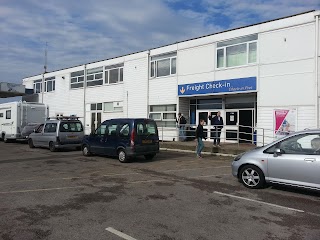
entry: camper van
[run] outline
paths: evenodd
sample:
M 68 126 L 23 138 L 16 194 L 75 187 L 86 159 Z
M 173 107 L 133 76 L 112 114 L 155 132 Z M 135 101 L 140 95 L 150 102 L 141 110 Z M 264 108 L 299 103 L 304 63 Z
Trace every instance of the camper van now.
M 25 139 L 26 137 L 22 135 L 22 131 L 24 127 L 30 124 L 44 123 L 46 118 L 48 114 L 48 108 L 45 104 L 39 103 L 34 103 L 24 102 L 18 101 L 20 102 L 13 102 L 0 104 L 0 137 L 5 143 L 12 140 L 16 140 Z

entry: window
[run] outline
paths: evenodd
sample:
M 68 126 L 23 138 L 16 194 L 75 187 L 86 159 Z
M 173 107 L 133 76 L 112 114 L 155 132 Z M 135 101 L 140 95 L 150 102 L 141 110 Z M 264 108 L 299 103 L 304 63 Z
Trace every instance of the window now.
M 82 132 L 83 130 L 82 124 L 79 122 L 65 122 L 60 124 L 60 132 Z
M 45 81 L 45 92 L 48 92 L 55 91 L 55 77 L 49 77 L 51 78 L 46 78 Z
M 258 34 L 253 34 L 255 35 L 251 35 L 223 42 L 217 43 L 217 49 L 216 53 L 217 59 L 217 68 L 230 67 L 241 66 L 257 62 L 257 44 Z
M 157 128 L 156 123 L 148 121 L 150 122 L 137 123 L 136 130 L 137 128 L 137 135 L 139 136 L 148 135 L 152 135 L 157 134 Z
M 111 136 L 116 136 L 117 132 L 116 133 L 117 129 L 117 124 L 113 123 L 115 124 L 108 125 L 107 128 L 106 135 Z
M 41 93 L 42 91 L 42 80 L 35 80 L 33 83 L 34 94 L 35 93 Z
M 11 119 L 11 110 L 7 110 L 6 113 L 6 119 Z
M 123 68 L 124 64 L 116 64 L 118 65 L 106 66 L 105 69 L 105 84 L 113 84 L 121 82 L 123 82 Z
M 281 149 L 283 154 L 287 154 L 306 155 L 320 155 L 320 134 L 300 134 L 302 135 L 297 135 L 286 139 L 274 145 L 265 151 L 266 153 L 270 153 L 270 154 L 274 153 L 275 149 L 277 148 Z
M 156 121 L 157 125 L 157 126 L 164 127 L 176 127 L 176 105 L 153 105 L 151 106 L 150 107 L 150 111 L 149 118 L 150 118 Z
M 0 118 L 3 118 L 3 113 L 0 113 Z
M 90 110 L 93 111 L 101 111 L 102 109 L 102 103 L 92 103 L 90 106 Z
M 119 101 L 117 102 L 105 102 L 104 105 L 104 112 L 122 112 L 123 110 L 123 101 Z
M 87 77 L 86 81 L 87 86 L 90 86 L 103 85 L 103 67 L 98 67 L 100 68 L 88 69 L 87 72 Z
M 72 89 L 76 88 L 80 88 L 83 87 L 84 79 L 84 72 L 82 69 L 81 71 L 73 72 L 71 74 L 70 84 Z
M 170 53 L 172 54 L 168 54 L 151 57 L 150 66 L 150 78 L 160 77 L 173 75 L 176 74 L 176 53 Z
M 125 124 L 121 126 L 120 127 L 119 135 L 122 137 L 128 137 L 130 133 L 130 127 L 128 123 Z
M 47 133 L 52 133 L 56 132 L 57 127 L 57 123 L 48 123 L 45 125 L 44 132 Z
M 107 125 L 103 124 L 105 125 L 99 125 L 101 126 L 97 128 L 95 132 L 96 135 L 105 135 L 107 127 Z

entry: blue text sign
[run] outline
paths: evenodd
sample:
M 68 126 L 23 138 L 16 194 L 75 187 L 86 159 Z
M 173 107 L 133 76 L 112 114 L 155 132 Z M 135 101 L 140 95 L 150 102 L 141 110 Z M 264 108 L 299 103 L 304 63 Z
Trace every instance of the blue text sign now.
M 178 96 L 186 96 L 197 95 L 208 94 L 220 93 L 243 92 L 248 92 L 255 91 L 257 90 L 256 81 L 256 77 L 246 77 L 248 78 L 243 78 L 223 80 L 205 82 L 186 84 L 178 85 Z

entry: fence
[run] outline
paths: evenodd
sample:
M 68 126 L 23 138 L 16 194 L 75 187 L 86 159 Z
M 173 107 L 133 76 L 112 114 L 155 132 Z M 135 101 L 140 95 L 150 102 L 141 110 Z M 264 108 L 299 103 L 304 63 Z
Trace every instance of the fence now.
M 249 126 L 239 125 L 228 126 L 224 125 L 221 131 L 221 135 L 220 137 L 221 143 L 235 143 L 242 144 L 240 143 L 254 144 L 258 146 L 262 146 L 271 142 L 275 140 L 276 136 L 274 130 Z M 175 127 L 167 127 L 159 126 L 158 129 L 159 133 L 159 137 L 161 141 L 181 141 L 185 139 L 185 141 L 191 141 L 195 139 L 195 135 L 196 125 L 184 124 L 183 128 Z M 215 133 L 214 126 L 204 126 L 204 131 L 206 135 L 209 130 L 210 134 L 208 140 L 212 142 L 215 136 L 214 133 Z M 279 136 L 284 136 L 290 133 L 287 132 L 279 132 Z

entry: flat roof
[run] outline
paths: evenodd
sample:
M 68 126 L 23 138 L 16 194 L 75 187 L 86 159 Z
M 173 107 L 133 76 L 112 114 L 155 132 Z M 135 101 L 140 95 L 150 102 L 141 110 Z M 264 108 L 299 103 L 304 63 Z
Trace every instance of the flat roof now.
M 12 97 L 23 96 L 33 94 L 33 89 L 26 89 L 24 85 L 20 84 L 4 82 L 0 82 L 0 98 L 8 98 Z
M 180 43 L 194 40 L 219 34 L 236 30 L 250 27 L 262 24 L 280 20 L 305 14 L 313 12 L 315 12 L 315 10 L 310 10 L 308 11 L 292 15 L 279 18 L 265 21 L 253 24 L 240 27 L 226 30 L 219 32 L 201 36 L 193 38 L 175 42 L 176 43 L 172 43 L 160 46 L 131 53 L 114 57 L 109 58 L 95 61 L 87 63 L 77 65 L 64 68 L 47 72 L 45 73 L 51 73 L 72 68 L 81 66 L 85 64 L 91 64 L 100 62 L 113 59 L 131 55 L 139 53 L 150 50 L 152 50 Z M 40 75 L 38 74 L 36 75 L 34 75 L 26 77 L 24 78 L 34 77 Z

